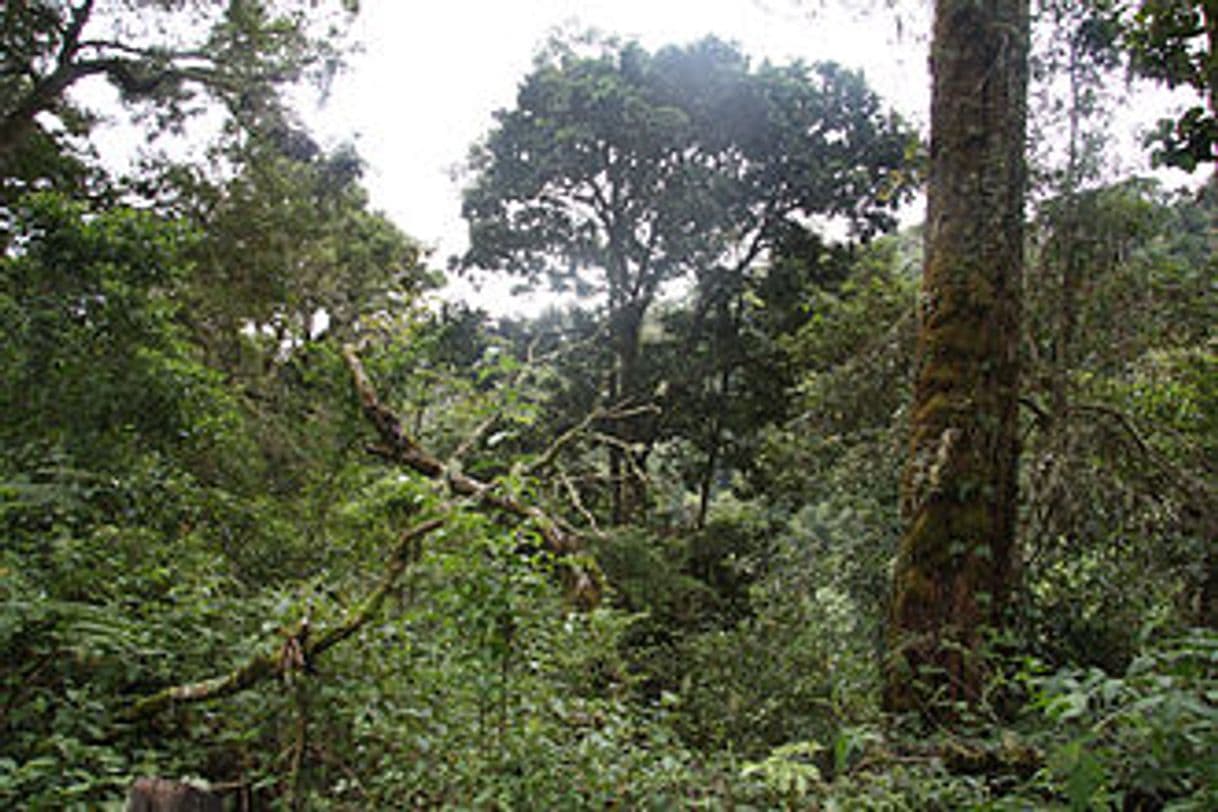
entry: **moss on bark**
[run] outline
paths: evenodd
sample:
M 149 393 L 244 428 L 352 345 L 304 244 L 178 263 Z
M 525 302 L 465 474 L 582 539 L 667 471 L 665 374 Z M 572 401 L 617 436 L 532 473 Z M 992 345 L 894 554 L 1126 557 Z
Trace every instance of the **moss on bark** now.
M 998 625 L 1012 567 L 1017 447 L 1018 352 L 1022 258 L 1028 26 L 1028 0 L 937 0 L 932 51 L 932 134 L 925 265 L 909 457 L 901 496 L 906 529 L 898 553 L 889 635 L 891 654 L 885 698 L 889 709 L 938 716 L 955 701 L 973 702 L 981 696 L 983 674 L 980 650 L 986 627 Z

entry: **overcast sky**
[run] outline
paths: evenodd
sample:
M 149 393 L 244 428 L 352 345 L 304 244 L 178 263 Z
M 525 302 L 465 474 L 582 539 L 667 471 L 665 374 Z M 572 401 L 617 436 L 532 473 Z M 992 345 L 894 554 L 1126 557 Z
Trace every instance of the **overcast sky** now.
M 886 10 L 887 0 L 441 0 L 434 2 L 363 0 L 355 34 L 362 47 L 322 108 L 303 112 L 327 146 L 353 139 L 368 165 L 365 179 L 375 207 L 386 212 L 406 233 L 433 249 L 432 266 L 444 268 L 447 258 L 465 248 L 465 226 L 460 217 L 460 182 L 452 177 L 474 143 L 491 129 L 494 111 L 513 106 L 517 85 L 529 71 L 536 51 L 559 26 L 577 31 L 589 28 L 638 39 L 649 48 L 692 41 L 710 33 L 737 43 L 754 58 L 779 62 L 833 60 L 860 70 L 888 104 L 925 132 L 929 97 L 927 62 L 928 3 L 901 2 L 902 18 Z M 1169 109 L 1163 100 L 1142 94 L 1120 108 L 1114 126 L 1126 172 L 1146 172 L 1146 163 L 1135 134 Z M 544 298 L 507 301 L 507 281 L 477 298 L 494 312 L 536 312 Z M 119 124 L 110 135 L 109 157 L 133 154 L 143 135 Z M 114 95 L 112 90 L 97 88 L 99 101 Z M 1185 181 L 1179 173 L 1165 178 L 1174 185 Z M 462 284 L 451 295 L 473 295 Z
M 865 70 L 871 85 L 908 118 L 921 124 L 928 101 L 924 48 L 918 37 L 900 33 L 891 17 L 822 11 L 817 0 L 580 0 L 448 0 L 436 3 L 364 0 L 357 30 L 366 52 L 354 59 L 351 70 L 313 121 L 329 140 L 353 135 L 370 168 L 366 179 L 376 207 L 384 209 L 407 233 L 435 248 L 437 262 L 464 248 L 464 225 L 460 218 L 460 185 L 450 174 L 463 161 L 471 144 L 489 131 L 494 110 L 512 106 L 518 84 L 528 71 L 538 48 L 557 26 L 595 27 L 609 33 L 636 37 L 649 47 L 693 40 L 710 33 L 738 42 L 749 54 L 778 61 L 832 59 Z

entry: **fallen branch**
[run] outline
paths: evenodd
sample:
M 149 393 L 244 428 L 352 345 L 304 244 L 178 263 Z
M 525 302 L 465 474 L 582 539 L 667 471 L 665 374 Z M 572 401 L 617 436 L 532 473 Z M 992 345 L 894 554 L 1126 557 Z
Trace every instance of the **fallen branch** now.
M 382 403 L 352 345 L 344 345 L 342 353 L 350 372 L 365 415 L 376 429 L 382 443 L 369 449 L 379 456 L 407 467 L 428 478 L 443 481 L 452 494 L 475 499 L 483 505 L 503 514 L 533 523 L 547 551 L 562 559 L 563 577 L 570 597 L 579 605 L 593 606 L 600 599 L 600 575 L 571 560 L 582 546 L 576 534 L 565 529 L 561 523 L 536 506 L 527 504 L 498 489 L 496 483 L 483 481 L 451 468 L 425 449 L 404 427 L 398 416 Z
M 580 421 L 560 435 L 544 452 L 521 470 L 526 475 L 534 475 L 539 471 L 552 465 L 561 451 L 579 437 L 587 435 L 592 425 L 605 420 L 624 420 L 638 415 L 658 413 L 659 409 L 652 404 L 639 407 L 616 407 L 612 409 L 596 409 L 589 413 Z
M 124 711 L 123 717 L 133 719 L 152 714 L 176 704 L 199 702 L 235 695 L 270 677 L 285 676 L 296 664 L 282 656 L 282 645 L 273 650 L 257 655 L 230 673 L 198 682 L 169 687 L 138 700 Z M 307 664 L 315 662 L 326 651 L 354 634 L 378 614 L 381 607 L 408 565 L 411 550 L 418 541 L 443 525 L 443 519 L 432 519 L 416 525 L 403 534 L 393 552 L 384 576 L 368 598 L 341 623 L 303 641 L 300 658 Z M 302 629 L 292 636 L 296 641 L 306 636 Z

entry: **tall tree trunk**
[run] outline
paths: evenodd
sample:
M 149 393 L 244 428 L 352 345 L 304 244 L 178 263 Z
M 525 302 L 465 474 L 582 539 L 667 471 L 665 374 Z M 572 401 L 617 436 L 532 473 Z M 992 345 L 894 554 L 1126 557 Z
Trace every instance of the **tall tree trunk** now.
M 1199 624 L 1218 631 L 1218 519 L 1211 510 L 1203 531 L 1204 536 L 1209 542 L 1203 563 L 1204 577 L 1199 596 Z M 1206 70 L 1209 109 L 1211 114 L 1218 114 L 1218 0 L 1207 0 L 1203 7 L 1203 11 L 1208 48 Z M 1208 182 L 1210 193 L 1218 200 L 1218 160 Z
M 936 0 L 931 61 L 933 83 L 927 229 L 909 458 L 902 487 L 903 535 L 898 554 L 889 627 L 890 657 L 884 701 L 890 710 L 942 715 L 940 700 L 972 702 L 979 698 L 984 674 L 980 660 L 984 630 L 1000 623 L 1012 568 L 1016 507 L 1018 360 L 1025 174 L 1025 140 L 1029 22 L 1028 0 Z

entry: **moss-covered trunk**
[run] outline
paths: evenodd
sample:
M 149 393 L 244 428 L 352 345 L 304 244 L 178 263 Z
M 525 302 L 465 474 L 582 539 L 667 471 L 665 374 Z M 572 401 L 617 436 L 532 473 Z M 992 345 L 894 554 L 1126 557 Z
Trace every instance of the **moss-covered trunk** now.
M 896 565 L 889 635 L 891 655 L 885 697 L 889 709 L 937 715 L 938 700 L 972 702 L 978 698 L 984 673 L 978 657 L 985 628 L 999 624 L 1012 570 L 1016 503 L 1018 360 L 1023 221 L 1028 30 L 1028 0 L 937 0 L 932 48 L 932 125 L 925 264 L 919 318 L 918 359 L 909 454 L 901 498 L 905 528 Z

